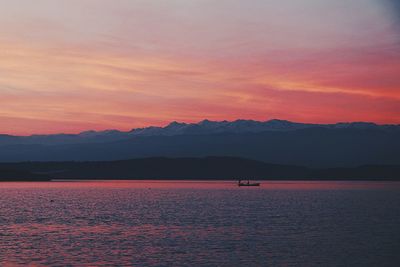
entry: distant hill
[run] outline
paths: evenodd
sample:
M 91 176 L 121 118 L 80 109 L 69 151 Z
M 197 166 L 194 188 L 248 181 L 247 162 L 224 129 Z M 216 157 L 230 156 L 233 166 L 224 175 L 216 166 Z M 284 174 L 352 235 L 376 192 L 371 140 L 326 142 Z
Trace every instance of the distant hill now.
M 396 180 L 400 181 L 400 166 L 380 165 L 369 165 L 352 168 L 341 168 L 315 169 L 297 166 L 270 164 L 258 161 L 246 159 L 230 157 L 207 157 L 203 158 L 149 158 L 118 161 L 96 162 L 38 162 L 4 163 L 0 163 L 0 169 L 12 169 L 21 174 L 25 173 L 25 176 L 18 176 L 15 178 L 24 177 L 30 178 L 29 173 L 32 173 L 38 177 L 51 177 L 54 179 L 222 179 L 233 180 L 237 179 L 278 180 Z M 1 175 L 7 178 L 7 175 Z
M 52 179 L 47 175 L 34 173 L 25 170 L 5 169 L 0 168 L 0 181 L 48 181 Z
M 174 122 L 165 127 L 150 127 L 124 132 L 113 130 L 99 132 L 93 131 L 84 132 L 76 135 L 70 134 L 23 136 L 0 135 L 0 162 L 35 161 L 100 161 L 119 160 L 148 157 L 203 157 L 212 155 L 242 157 L 276 164 L 297 165 L 312 167 L 352 167 L 369 164 L 400 164 L 400 125 L 379 125 L 372 123 L 361 122 L 328 124 L 308 124 L 277 120 L 263 122 L 248 120 L 227 121 L 215 122 L 206 120 L 199 123 L 190 124 Z

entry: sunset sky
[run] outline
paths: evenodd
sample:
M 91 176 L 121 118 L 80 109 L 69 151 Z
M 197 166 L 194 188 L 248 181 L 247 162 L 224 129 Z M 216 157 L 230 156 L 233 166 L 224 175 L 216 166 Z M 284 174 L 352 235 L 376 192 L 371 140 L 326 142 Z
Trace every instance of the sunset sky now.
M 264 120 L 275 118 L 304 122 L 328 123 L 342 121 L 371 121 L 379 123 L 400 123 L 400 5 L 391 0 L 185 0 L 0 0 L 0 133 L 23 135 L 41 133 L 78 132 L 91 129 L 97 130 L 112 129 L 128 130 L 133 128 L 154 125 L 164 126 L 171 121 L 196 122 L 204 119 L 217 120 L 253 119 Z

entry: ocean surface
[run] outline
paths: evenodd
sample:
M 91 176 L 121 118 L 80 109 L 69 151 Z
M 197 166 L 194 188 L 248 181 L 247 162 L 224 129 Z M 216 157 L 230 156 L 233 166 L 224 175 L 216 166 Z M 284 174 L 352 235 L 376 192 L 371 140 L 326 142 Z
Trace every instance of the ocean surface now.
M 286 182 L 276 181 L 263 182 L 260 188 L 239 188 L 234 181 L 211 182 L 197 181 L 77 181 L 64 182 L 0 183 L 0 266 L 396 266 L 400 266 L 400 182 Z

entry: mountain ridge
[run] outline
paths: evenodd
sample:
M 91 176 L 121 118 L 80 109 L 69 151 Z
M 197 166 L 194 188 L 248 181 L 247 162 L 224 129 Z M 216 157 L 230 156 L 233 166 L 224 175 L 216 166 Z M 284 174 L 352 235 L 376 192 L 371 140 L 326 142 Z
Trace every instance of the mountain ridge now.
M 367 164 L 400 164 L 400 125 L 379 125 L 372 123 L 359 122 L 330 124 L 305 124 L 279 120 L 272 120 L 264 122 L 245 120 L 215 122 L 205 120 L 199 123 L 191 124 L 174 122 L 165 127 L 150 127 L 127 132 L 112 130 L 103 132 L 87 131 L 77 135 L 50 135 L 25 137 L 7 136 L 0 139 L 0 162 L 37 161 L 67 161 L 72 160 L 85 161 L 120 160 L 133 158 L 154 157 L 201 157 L 214 155 L 219 156 L 231 156 L 247 158 L 271 163 L 317 167 L 346 167 Z
M 389 130 L 400 130 L 400 124 L 378 124 L 373 122 L 353 121 L 355 122 L 319 123 L 304 123 L 288 121 L 289 120 L 274 119 L 263 121 L 239 119 L 232 121 L 222 120 L 224 121 L 213 121 L 205 119 L 196 123 L 189 123 L 174 121 L 165 126 L 151 126 L 140 128 L 134 128 L 127 131 L 123 131 L 115 129 L 109 129 L 97 131 L 95 130 L 86 130 L 76 134 L 72 133 L 41 134 L 23 135 L 0 134 L 0 138 L 35 138 L 37 139 L 47 137 L 91 137 L 101 135 L 124 134 L 131 135 L 158 135 L 162 134 L 169 135 L 193 133 L 189 130 L 208 130 L 206 133 L 225 132 L 241 131 L 244 132 L 256 132 L 272 130 L 282 131 L 289 130 L 293 130 L 316 127 L 329 128 L 357 128 L 362 129 L 371 128 Z M 199 132 L 199 134 L 205 133 L 206 132 Z

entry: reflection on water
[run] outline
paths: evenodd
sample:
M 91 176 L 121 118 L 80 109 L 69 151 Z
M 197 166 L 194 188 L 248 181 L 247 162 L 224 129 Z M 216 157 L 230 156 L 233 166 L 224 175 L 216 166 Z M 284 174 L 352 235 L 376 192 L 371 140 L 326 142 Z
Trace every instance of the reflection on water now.
M 237 266 L 399 266 L 400 230 L 400 184 L 379 182 L 264 182 L 260 188 L 240 188 L 233 182 L 129 181 L 118 181 L 86 182 L 0 183 L 0 266 L 72 266 Z

